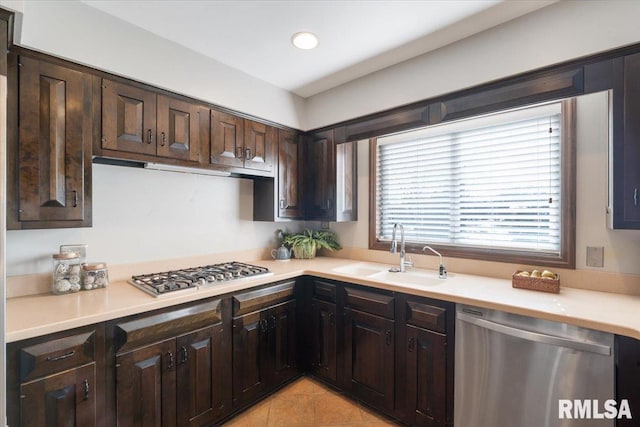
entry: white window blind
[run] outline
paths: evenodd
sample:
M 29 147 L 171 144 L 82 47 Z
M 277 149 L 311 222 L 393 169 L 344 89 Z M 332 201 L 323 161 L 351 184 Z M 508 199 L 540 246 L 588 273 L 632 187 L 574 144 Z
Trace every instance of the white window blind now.
M 407 242 L 502 249 L 552 255 L 559 255 L 561 250 L 561 128 L 561 103 L 554 103 L 436 126 L 377 139 L 376 235 L 380 240 L 390 240 L 394 222 L 403 224 Z

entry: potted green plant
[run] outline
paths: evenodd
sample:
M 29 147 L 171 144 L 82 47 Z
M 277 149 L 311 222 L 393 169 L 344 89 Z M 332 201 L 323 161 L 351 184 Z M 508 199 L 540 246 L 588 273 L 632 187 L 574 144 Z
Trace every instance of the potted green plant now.
M 307 229 L 302 232 L 290 234 L 284 233 L 283 242 L 284 244 L 292 249 L 295 258 L 302 259 L 309 259 L 314 258 L 318 249 L 324 248 L 332 251 L 341 249 L 341 247 L 337 240 L 337 235 L 330 231 L 318 231 Z

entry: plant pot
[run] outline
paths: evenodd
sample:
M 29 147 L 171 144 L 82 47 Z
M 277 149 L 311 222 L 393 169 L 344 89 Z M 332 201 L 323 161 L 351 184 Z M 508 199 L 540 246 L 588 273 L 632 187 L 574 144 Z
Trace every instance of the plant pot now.
M 293 246 L 293 254 L 296 259 L 311 259 L 315 257 L 317 248 L 315 244 L 309 244 L 307 245 L 303 245 Z

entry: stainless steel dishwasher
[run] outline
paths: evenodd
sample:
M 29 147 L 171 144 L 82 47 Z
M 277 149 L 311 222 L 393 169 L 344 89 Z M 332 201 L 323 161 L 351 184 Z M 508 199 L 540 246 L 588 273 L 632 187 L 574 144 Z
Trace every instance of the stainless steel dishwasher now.
M 613 335 L 570 325 L 492 310 L 457 304 L 456 312 L 454 426 L 459 427 L 535 427 L 614 426 L 614 420 L 602 419 L 576 419 L 560 418 L 559 410 L 560 399 L 598 399 L 601 407 L 605 400 L 615 398 L 614 379 Z

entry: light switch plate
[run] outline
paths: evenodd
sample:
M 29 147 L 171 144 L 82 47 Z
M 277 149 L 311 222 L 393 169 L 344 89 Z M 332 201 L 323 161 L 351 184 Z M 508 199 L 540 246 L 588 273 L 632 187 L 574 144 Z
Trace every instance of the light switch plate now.
M 604 267 L 604 247 L 596 247 L 588 246 L 587 248 L 586 265 L 590 267 Z

